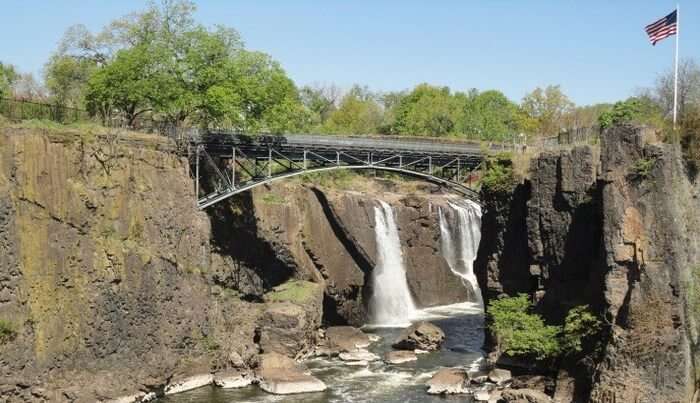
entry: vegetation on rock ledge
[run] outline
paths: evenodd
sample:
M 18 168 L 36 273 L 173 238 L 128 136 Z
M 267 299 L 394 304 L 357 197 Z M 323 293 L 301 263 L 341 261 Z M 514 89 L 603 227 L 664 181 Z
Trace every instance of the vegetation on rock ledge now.
M 540 315 L 533 312 L 533 306 L 527 294 L 520 294 L 514 297 L 503 297 L 490 302 L 487 311 L 490 322 L 489 327 L 496 337 L 501 350 L 512 356 L 532 357 L 537 360 L 542 360 L 580 353 L 584 350 L 584 341 L 600 331 L 600 322 L 587 306 L 578 306 L 570 310 L 567 315 L 563 326 L 547 325 Z

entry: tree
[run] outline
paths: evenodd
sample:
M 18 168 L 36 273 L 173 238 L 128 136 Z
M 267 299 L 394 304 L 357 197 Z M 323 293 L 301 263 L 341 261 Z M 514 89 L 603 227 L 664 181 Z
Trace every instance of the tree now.
M 688 111 L 696 106 L 700 105 L 700 67 L 696 61 L 692 59 L 684 59 L 679 63 L 678 84 L 678 117 L 680 123 L 684 119 Z M 659 105 L 663 110 L 666 116 L 671 117 L 673 113 L 674 85 L 674 70 L 669 70 L 658 77 L 656 84 L 651 96 Z
M 97 68 L 97 65 L 91 60 L 78 58 L 66 55 L 54 54 L 45 67 L 45 81 L 47 89 L 54 103 L 65 106 L 77 108 L 84 108 L 85 104 L 85 91 L 88 81 Z
M 531 356 L 537 360 L 541 360 L 558 356 L 561 351 L 561 347 L 558 339 L 561 329 L 557 326 L 546 325 L 540 316 L 530 312 L 531 304 L 526 294 L 520 294 L 514 297 L 504 297 L 490 302 L 487 310 L 490 320 L 490 328 L 497 338 L 500 347 L 506 353 L 513 356 Z
M 141 115 L 163 104 L 163 94 L 167 94 L 168 80 L 166 76 L 157 70 L 158 62 L 161 56 L 153 53 L 152 48 L 143 45 L 128 49 L 120 50 L 112 62 L 97 71 L 90 79 L 87 86 L 86 100 L 88 109 L 91 113 L 99 114 L 105 119 L 111 118 L 113 110 L 123 114 L 128 126 L 133 127 L 137 118 Z
M 46 89 L 35 79 L 33 74 L 29 73 L 21 73 L 16 75 L 11 87 L 12 95 L 15 99 L 41 101 L 45 101 L 47 97 Z
M 0 61 L 0 98 L 7 97 L 11 95 L 11 89 L 18 77 L 18 74 L 14 66 L 9 64 L 4 64 Z
M 444 136 L 454 132 L 461 108 L 459 102 L 452 96 L 448 87 L 436 87 L 425 84 L 419 84 L 410 93 L 400 99 L 397 105 L 392 110 L 395 119 L 388 131 L 392 133 L 407 135 Z
M 603 129 L 613 126 L 630 123 L 655 126 L 659 128 L 663 127 L 663 113 L 660 107 L 650 98 L 643 96 L 631 97 L 624 101 L 617 102 L 608 110 L 599 115 L 599 126 Z
M 340 100 L 341 91 L 336 85 L 328 85 L 314 84 L 305 86 L 300 89 L 300 98 L 302 103 L 311 115 L 311 121 L 312 125 L 317 126 L 323 125 L 337 108 L 337 104 Z
M 562 91 L 559 85 L 554 86 L 550 85 L 543 89 L 538 87 L 524 97 L 521 103 L 523 109 L 526 113 L 537 121 L 537 134 L 546 135 L 557 135 L 561 129 L 565 126 L 565 116 L 570 113 L 574 105 Z
M 492 90 L 479 93 L 476 90 L 465 96 L 463 113 L 460 120 L 459 131 L 468 137 L 473 138 L 505 140 L 510 139 L 512 135 L 520 130 L 521 126 L 520 115 L 518 106 L 509 100 L 505 95 L 498 91 Z
M 597 104 L 582 106 L 575 106 L 564 118 L 566 127 L 573 128 L 587 128 L 594 127 L 599 125 L 599 117 L 604 113 L 610 110 L 613 105 L 606 103 Z
M 342 99 L 337 109 L 330 116 L 323 128 L 323 130 L 330 133 L 343 134 L 368 134 L 377 133 L 382 120 L 382 109 L 365 88 L 354 86 Z

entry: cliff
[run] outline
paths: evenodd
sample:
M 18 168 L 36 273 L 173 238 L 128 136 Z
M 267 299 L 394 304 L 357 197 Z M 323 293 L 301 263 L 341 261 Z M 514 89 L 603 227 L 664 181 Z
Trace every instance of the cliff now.
M 193 376 L 256 367 L 259 353 L 274 351 L 300 358 L 312 351 L 319 325 L 366 322 L 369 278 L 376 254 L 373 210 L 379 197 L 392 204 L 401 232 L 408 277 L 417 305 L 426 306 L 463 301 L 470 291 L 452 274 L 440 251 L 436 206 L 445 205 L 447 198 L 431 187 L 412 187 L 408 196 L 391 181 L 362 181 L 374 184 L 360 191 L 336 190 L 299 182 L 286 183 L 240 195 L 205 212 L 197 211 L 188 160 L 173 153 L 171 144 L 161 138 L 136 134 L 92 133 L 64 130 L 36 130 L 0 128 L 0 395 L 10 401 L 93 401 L 149 393 L 162 394 L 167 386 Z
M 697 271 L 700 261 L 698 245 L 700 213 L 699 185 L 686 169 L 679 148 L 673 145 L 654 143 L 647 132 L 630 127 L 621 127 L 604 132 L 600 147 L 584 146 L 557 152 L 547 152 L 532 160 L 529 179 L 504 194 L 484 194 L 488 212 L 484 218 L 483 237 L 495 240 L 492 244 L 482 244 L 476 270 L 486 299 L 519 292 L 530 293 L 540 313 L 551 323 L 562 323 L 566 311 L 576 305 L 589 305 L 602 317 L 605 324 L 597 351 L 582 361 L 563 360 L 558 365 L 576 378 L 575 386 L 560 401 L 611 403 L 692 402 L 697 388 L 696 362 L 697 348 Z M 566 371 L 558 375 L 564 388 L 569 381 Z

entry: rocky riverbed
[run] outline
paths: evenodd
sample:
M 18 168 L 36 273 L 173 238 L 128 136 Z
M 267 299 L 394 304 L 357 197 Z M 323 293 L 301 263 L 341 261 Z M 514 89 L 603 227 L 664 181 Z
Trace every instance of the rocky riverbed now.
M 445 402 L 445 396 L 428 394 L 428 382 L 435 373 L 444 368 L 461 368 L 465 370 L 476 370 L 483 362 L 483 313 L 480 307 L 474 304 L 467 303 L 422 310 L 416 319 L 427 320 L 444 330 L 445 340 L 436 351 L 416 354 L 416 359 L 399 364 L 390 364 L 385 361 L 386 354 L 397 350 L 391 346 L 402 336 L 403 328 L 366 327 L 362 330 L 375 340 L 366 349 L 378 358 L 356 366 L 352 361 L 345 361 L 337 357 L 315 357 L 302 362 L 313 376 L 324 382 L 327 387 L 326 391 L 293 395 L 272 395 L 253 385 L 238 389 L 224 389 L 212 387 L 205 387 L 181 394 L 166 397 L 157 402 L 184 403 L 213 403 L 239 401 L 246 402 L 397 402 Z M 469 394 L 449 399 L 463 401 L 469 398 Z

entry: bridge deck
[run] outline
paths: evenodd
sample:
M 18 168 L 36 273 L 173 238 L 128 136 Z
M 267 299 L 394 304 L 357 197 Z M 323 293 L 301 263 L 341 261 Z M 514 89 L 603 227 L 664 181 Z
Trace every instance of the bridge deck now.
M 482 152 L 479 143 L 464 141 L 447 140 L 426 138 L 345 136 L 295 134 L 285 135 L 270 135 L 252 136 L 219 132 L 212 132 L 201 137 L 198 142 L 214 152 L 229 150 L 232 146 L 253 151 L 258 150 L 266 152 L 268 147 L 272 146 L 276 148 L 292 151 L 296 149 L 301 150 L 306 149 L 342 151 L 351 152 L 365 152 L 395 154 L 418 154 L 422 155 L 431 154 L 436 156 L 441 155 L 454 158 L 459 157 L 474 157 L 481 158 Z

